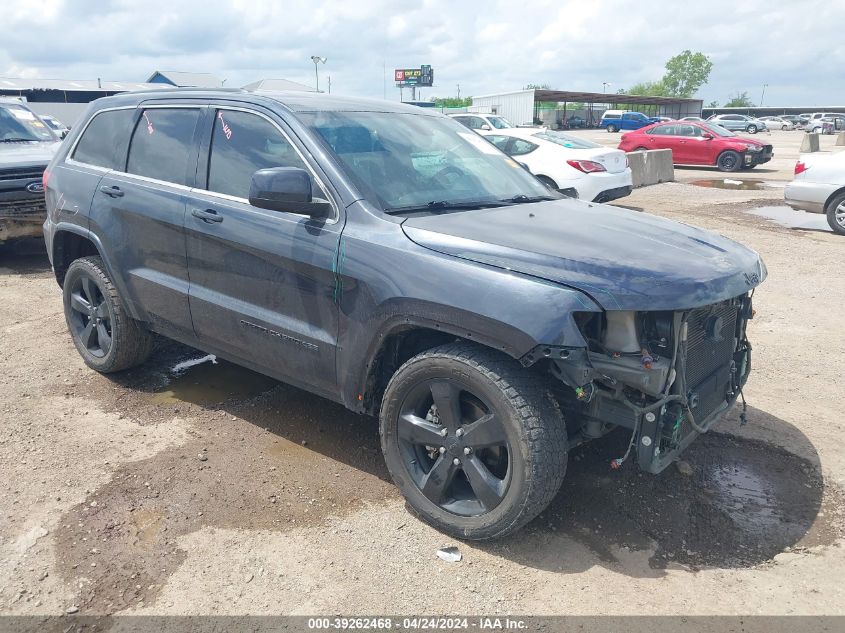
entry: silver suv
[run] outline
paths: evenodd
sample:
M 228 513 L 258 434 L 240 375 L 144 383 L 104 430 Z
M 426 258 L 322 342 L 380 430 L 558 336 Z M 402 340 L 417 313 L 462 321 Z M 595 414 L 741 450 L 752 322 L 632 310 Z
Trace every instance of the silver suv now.
M 737 114 L 724 114 L 712 116 L 707 120 L 731 131 L 740 131 L 754 134 L 760 131 L 769 131 L 765 121 L 745 115 Z

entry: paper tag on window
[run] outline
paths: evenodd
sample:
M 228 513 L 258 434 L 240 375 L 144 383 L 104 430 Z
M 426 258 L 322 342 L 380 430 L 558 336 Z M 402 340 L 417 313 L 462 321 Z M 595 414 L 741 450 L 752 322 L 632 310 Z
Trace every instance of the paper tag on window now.
M 18 119 L 23 120 L 28 120 L 30 121 L 35 120 L 35 115 L 31 112 L 27 110 L 20 108 L 10 108 L 11 113 Z
M 485 153 L 493 155 L 501 155 L 500 151 L 493 145 L 475 133 L 465 133 L 459 132 L 458 134 L 467 141 L 474 145 L 476 148 Z

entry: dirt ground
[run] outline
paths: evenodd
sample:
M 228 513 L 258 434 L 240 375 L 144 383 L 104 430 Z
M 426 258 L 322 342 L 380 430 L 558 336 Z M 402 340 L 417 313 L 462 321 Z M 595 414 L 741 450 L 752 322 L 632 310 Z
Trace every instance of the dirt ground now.
M 457 543 L 411 517 L 389 479 L 380 455 L 376 423 L 308 394 L 182 346 L 161 341 L 152 359 L 140 369 L 107 378 L 85 368 L 66 333 L 59 290 L 37 243 L 31 251 L 0 254 L 0 614 L 114 613 L 195 614 L 845 614 L 845 441 L 841 404 L 845 399 L 845 330 L 842 326 L 845 280 L 840 273 L 845 241 L 826 231 L 792 229 L 750 212 L 754 207 L 779 205 L 783 190 L 775 186 L 737 191 L 670 182 L 637 191 L 619 204 L 721 232 L 761 252 L 770 274 L 755 296 L 757 314 L 748 331 L 754 347 L 754 371 L 747 387 L 748 425 L 740 428 L 735 411 L 684 455 L 690 469 L 672 467 L 659 476 L 642 474 L 631 461 L 615 472 L 607 464 L 624 451 L 627 434 L 616 434 L 572 452 L 563 491 L 544 514 L 512 538 L 484 544 Z M 741 179 L 785 180 L 785 165 L 741 175 Z M 457 544 L 464 560 L 451 564 L 436 558 L 437 548 Z M 678 171 L 680 181 L 724 178 L 711 170 Z

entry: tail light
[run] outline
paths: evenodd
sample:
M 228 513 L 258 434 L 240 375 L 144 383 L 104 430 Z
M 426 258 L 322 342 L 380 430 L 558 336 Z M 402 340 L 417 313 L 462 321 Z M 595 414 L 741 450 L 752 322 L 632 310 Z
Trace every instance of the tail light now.
M 576 169 L 584 173 L 588 173 L 605 172 L 606 170 L 604 166 L 598 162 L 586 160 L 568 160 L 567 164 Z
M 42 184 L 45 191 L 46 191 L 48 184 L 50 176 L 50 174 L 49 170 L 45 169 L 42 175 Z
M 798 175 L 804 172 L 808 169 L 808 167 L 805 163 L 801 161 L 797 161 L 794 170 L 794 175 Z

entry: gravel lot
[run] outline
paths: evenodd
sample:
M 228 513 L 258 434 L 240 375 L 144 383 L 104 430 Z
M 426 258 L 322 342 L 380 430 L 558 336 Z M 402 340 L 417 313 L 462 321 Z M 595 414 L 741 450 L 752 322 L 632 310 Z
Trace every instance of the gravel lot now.
M 775 161 L 736 178 L 775 183 L 755 190 L 726 190 L 689 184 L 693 180 L 724 180 L 716 170 L 678 169 L 678 182 L 638 190 L 619 205 L 712 229 L 751 246 L 763 255 L 771 275 L 754 296 L 758 314 L 750 326 L 755 368 L 747 388 L 749 423 L 740 429 L 735 412 L 691 447 L 685 458 L 690 468 L 671 468 L 658 477 L 639 473 L 632 462 L 613 472 L 607 463 L 625 449 L 625 432 L 573 451 L 564 489 L 546 513 L 513 538 L 486 544 L 455 543 L 411 517 L 388 477 L 380 456 L 376 423 L 326 401 L 226 363 L 200 362 L 180 372 L 173 367 L 204 354 L 163 340 L 146 366 L 111 378 L 85 368 L 66 333 L 59 290 L 39 247 L 0 254 L 0 415 L 0 614 L 57 614 L 74 607 L 81 613 L 232 614 L 388 613 L 579 614 L 845 614 L 845 496 L 845 444 L 841 404 L 845 399 L 845 330 L 841 326 L 845 280 L 839 272 L 845 241 L 824 230 L 795 230 L 749 212 L 754 208 L 780 205 L 783 181 L 790 178 L 801 133 L 775 132 Z M 458 545 L 464 557 L 460 563 L 441 562 L 434 553 L 443 545 Z M 614 145 L 614 135 L 590 130 L 581 133 Z

